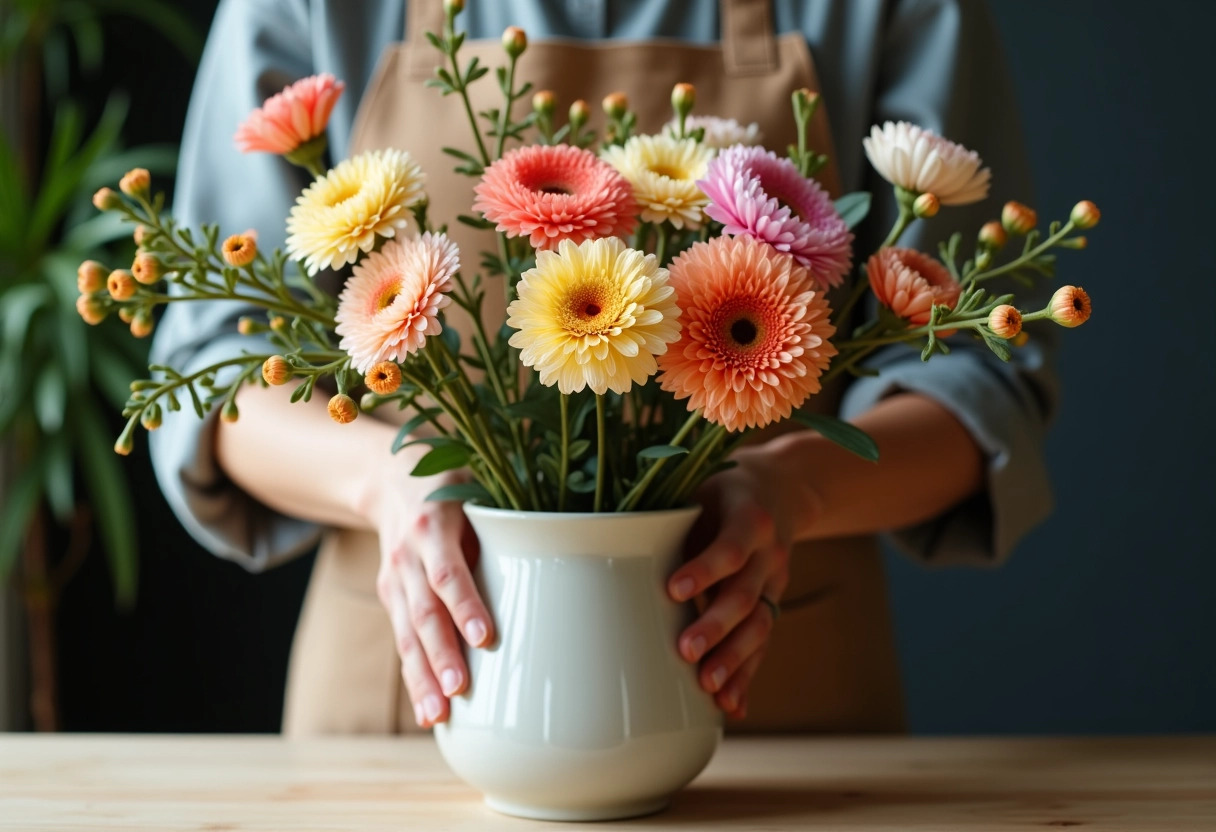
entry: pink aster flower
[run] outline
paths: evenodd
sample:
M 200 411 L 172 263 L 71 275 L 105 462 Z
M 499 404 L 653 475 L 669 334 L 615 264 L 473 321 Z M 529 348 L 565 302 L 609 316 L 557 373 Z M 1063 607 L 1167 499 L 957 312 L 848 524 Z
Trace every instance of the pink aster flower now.
M 531 245 L 538 250 L 554 250 L 560 241 L 568 239 L 577 244 L 590 239 L 628 235 L 634 230 L 637 208 L 629 182 L 610 165 L 588 151 L 568 145 L 532 145 L 513 150 L 490 166 L 475 189 L 477 197 L 474 207 L 510 237 L 528 237 Z
M 696 243 L 671 263 L 669 283 L 676 289 L 678 305 L 682 311 L 680 339 L 658 358 L 660 386 L 680 399 L 688 398 L 690 411 L 700 409 L 707 419 L 733 431 L 762 426 L 786 417 L 820 388 L 820 377 L 837 351 L 829 340 L 835 333 L 826 299 L 808 270 L 787 255 L 749 236 L 715 238 L 706 243 Z
M 283 155 L 291 153 L 324 133 L 333 108 L 344 89 L 344 84 L 327 73 L 301 79 L 267 100 L 262 107 L 253 111 L 237 130 L 234 140 L 242 152 L 265 152 Z
M 361 374 L 380 361 L 398 362 L 424 346 L 426 337 L 441 333 L 438 312 L 451 302 L 446 293 L 452 288 L 452 280 L 459 268 L 459 253 L 456 245 L 444 235 L 427 232 L 417 239 L 393 239 L 355 266 L 339 298 L 336 332 L 342 337 L 339 347 L 352 356 L 354 366 Z
M 932 305 L 945 305 L 953 308 L 961 294 L 961 286 L 941 263 L 920 252 L 910 249 L 884 248 L 870 258 L 866 266 L 872 289 L 879 302 L 914 325 L 922 326 L 929 323 Z
M 794 256 L 825 287 L 838 286 L 851 266 L 853 237 L 828 196 L 814 180 L 803 177 L 793 163 L 759 147 L 734 146 L 724 150 L 709 166 L 706 179 L 698 184 L 709 198 L 708 216 L 724 225 L 726 234 L 752 236 Z

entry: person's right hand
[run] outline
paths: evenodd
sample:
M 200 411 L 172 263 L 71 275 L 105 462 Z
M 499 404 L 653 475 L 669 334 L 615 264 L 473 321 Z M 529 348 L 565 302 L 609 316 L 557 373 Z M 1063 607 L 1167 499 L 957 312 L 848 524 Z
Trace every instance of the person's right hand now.
M 443 485 L 467 480 L 467 474 L 452 472 L 422 479 L 408 474 L 414 464 L 402 454 L 384 466 L 384 473 L 377 486 L 378 497 L 371 501 L 369 521 L 379 534 L 381 560 L 377 580 L 377 594 L 389 614 L 404 679 L 418 725 L 425 728 L 448 719 L 450 697 L 466 689 L 470 676 L 458 642 L 461 635 L 471 647 L 483 647 L 493 640 L 493 622 L 475 586 L 470 569 L 478 554 L 477 540 L 458 502 L 427 502 L 426 496 Z

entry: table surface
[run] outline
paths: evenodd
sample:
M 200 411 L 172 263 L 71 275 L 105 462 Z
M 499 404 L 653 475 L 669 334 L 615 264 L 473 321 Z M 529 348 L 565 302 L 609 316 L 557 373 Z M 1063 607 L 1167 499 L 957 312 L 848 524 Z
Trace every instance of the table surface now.
M 0 830 L 228 830 L 371 830 L 584 830 L 888 830 L 936 832 L 1046 829 L 1216 831 L 1216 737 L 1102 739 L 728 738 L 707 771 L 663 813 L 638 820 L 589 825 L 534 822 L 500 816 L 483 807 L 478 794 L 451 775 L 430 738 L 352 738 L 288 741 L 277 737 L 37 735 L 0 734 Z

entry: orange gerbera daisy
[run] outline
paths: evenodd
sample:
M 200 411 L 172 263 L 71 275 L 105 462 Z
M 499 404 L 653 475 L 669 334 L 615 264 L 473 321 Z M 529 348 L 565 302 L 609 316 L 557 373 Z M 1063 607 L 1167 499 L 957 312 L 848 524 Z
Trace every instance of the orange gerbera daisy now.
M 660 386 L 680 399 L 689 398 L 689 410 L 701 410 L 706 418 L 733 431 L 762 426 L 783 418 L 821 388 L 819 378 L 837 351 L 829 340 L 835 334 L 828 305 L 813 276 L 791 256 L 749 236 L 715 238 L 706 243 L 698 243 L 675 259 L 670 268 L 670 282 L 676 289 L 682 327 L 680 340 L 659 358 Z
M 870 257 L 866 267 L 872 289 L 879 302 L 915 326 L 922 326 L 928 323 L 933 305 L 944 305 L 953 308 L 961 293 L 961 286 L 941 263 L 920 252 L 910 249 L 884 248 Z
M 489 167 L 475 190 L 477 197 L 474 207 L 510 237 L 528 237 L 531 245 L 538 250 L 554 250 L 560 241 L 567 239 L 577 244 L 590 239 L 628 235 L 635 227 L 636 204 L 628 181 L 610 165 L 588 151 L 568 145 L 531 145 L 511 151 Z

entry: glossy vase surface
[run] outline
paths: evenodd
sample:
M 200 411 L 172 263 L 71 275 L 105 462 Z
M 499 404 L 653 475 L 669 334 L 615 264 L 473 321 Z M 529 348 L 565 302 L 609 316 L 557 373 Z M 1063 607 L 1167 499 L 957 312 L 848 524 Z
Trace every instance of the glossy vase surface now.
M 548 820 L 606 820 L 656 812 L 708 764 L 721 738 L 722 719 L 711 698 L 698 685 L 695 670 L 676 653 L 677 636 L 695 614 L 691 606 L 674 604 L 665 593 L 666 580 L 681 562 L 683 541 L 699 512 L 696 508 L 657 512 L 587 514 L 519 512 L 466 505 L 466 512 L 482 544 L 476 576 L 497 628 L 497 639 L 490 649 L 469 651 L 471 682 L 467 693 L 453 699 L 450 721 L 434 730 L 441 752 L 456 774 L 481 791 L 490 807 L 508 814 Z

